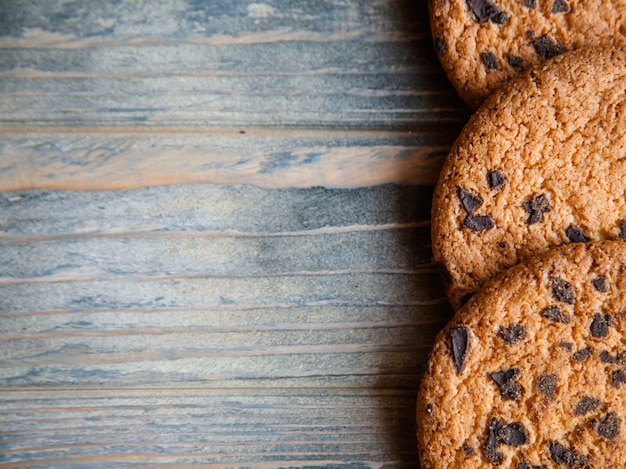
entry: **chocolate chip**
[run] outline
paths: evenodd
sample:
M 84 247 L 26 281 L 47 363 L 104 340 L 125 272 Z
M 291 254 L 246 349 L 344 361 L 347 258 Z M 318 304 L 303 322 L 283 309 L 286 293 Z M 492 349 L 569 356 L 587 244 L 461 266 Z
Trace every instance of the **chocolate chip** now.
M 612 373 L 611 378 L 611 382 L 614 387 L 619 388 L 622 383 L 626 383 L 626 373 L 622 370 L 614 370 Z
M 600 313 L 595 313 L 590 328 L 592 336 L 596 338 L 601 338 L 609 336 L 609 325 L 613 324 L 612 316 L 608 315 L 604 315 Z
M 464 223 L 466 227 L 474 231 L 478 231 L 479 232 L 489 230 L 495 226 L 495 220 L 491 217 L 487 215 L 468 215 L 465 219 Z
M 575 291 L 572 283 L 568 282 L 560 277 L 556 277 L 551 283 L 552 291 L 555 297 L 560 301 L 569 304 L 573 304 L 575 301 Z
M 489 21 L 496 24 L 503 24 L 509 21 L 509 16 L 505 13 L 496 5 L 490 0 L 467 0 L 468 5 L 474 14 L 477 20 L 481 23 Z
M 549 449 L 550 454 L 554 462 L 558 464 L 566 464 L 576 468 L 583 468 L 588 462 L 588 457 L 577 453 L 564 447 L 563 445 L 556 441 L 552 441 L 550 444 Z
M 479 206 L 480 207 L 483 203 L 483 199 L 479 196 L 474 194 L 463 187 L 459 186 L 458 188 L 458 195 L 465 210 L 471 216 Z
M 504 461 L 505 455 L 497 450 L 502 443 L 509 446 L 518 446 L 528 444 L 529 440 L 528 431 L 521 422 L 514 422 L 506 425 L 500 419 L 493 417 L 490 422 L 484 448 L 484 454 L 491 463 L 495 465 L 499 465 Z
M 522 423 L 518 422 L 513 422 L 499 429 L 498 434 L 498 440 L 499 442 L 509 446 L 517 446 L 524 445 L 529 443 L 529 438 L 527 430 Z
M 427 404 L 426 409 L 427 414 L 431 415 L 433 413 L 434 409 L 434 405 L 432 403 L 428 403 L 430 404 Z
M 555 307 L 549 307 L 543 310 L 542 315 L 547 319 L 557 322 L 567 324 L 571 321 L 570 317 L 565 313 L 558 307 L 554 306 Z
M 494 465 L 499 465 L 503 462 L 505 457 L 503 453 L 499 452 L 498 448 L 500 444 L 498 437 L 498 435 L 504 426 L 503 422 L 494 417 L 489 424 L 488 432 L 484 447 L 484 453 L 487 459 Z
M 523 6 L 528 8 L 535 9 L 537 5 L 537 0 L 523 0 Z
M 488 182 L 491 189 L 495 189 L 499 188 L 503 186 L 507 183 L 506 179 L 500 170 L 495 170 L 488 173 Z
M 608 363 L 610 364 L 617 363 L 618 359 L 617 356 L 612 356 L 609 352 L 605 350 L 600 353 L 600 359 L 602 363 Z
M 537 53 L 541 56 L 546 59 L 552 58 L 565 52 L 566 48 L 562 45 L 555 42 L 552 38 L 547 35 L 544 35 L 534 41 L 533 45 Z
M 469 328 L 465 326 L 458 326 L 450 329 L 450 333 L 452 352 L 453 360 L 458 374 L 462 373 L 465 366 L 470 347 Z
M 512 369 L 496 372 L 490 375 L 491 378 L 499 387 L 501 395 L 504 399 L 513 400 L 517 400 L 521 398 L 522 392 L 522 386 L 516 381 L 520 373 L 519 368 L 512 368 Z
M 475 455 L 475 450 L 466 440 L 463 444 L 463 449 L 466 456 L 471 456 Z
M 565 447 L 556 441 L 552 441 L 549 448 L 551 457 L 557 464 L 561 464 L 565 462 L 564 455 L 569 451 Z
M 487 68 L 492 70 L 500 68 L 499 67 L 499 62 L 497 58 L 492 51 L 485 51 L 480 54 L 481 59 Z
M 595 289 L 600 292 L 605 293 L 608 291 L 608 280 L 605 276 L 594 279 L 592 283 Z
M 556 391 L 558 383 L 558 378 L 556 374 L 552 373 L 550 374 L 544 375 L 538 378 L 537 383 L 537 387 L 539 390 L 547 399 L 552 400 L 556 397 Z
M 584 415 L 589 412 L 594 410 L 598 407 L 600 403 L 599 399 L 588 396 L 583 396 L 577 405 L 575 409 L 575 414 L 579 416 Z
M 583 362 L 589 358 L 593 353 L 593 349 L 589 347 L 587 347 L 575 353 L 573 356 L 574 361 L 579 363 Z
M 615 412 L 609 411 L 605 416 L 598 425 L 597 430 L 598 433 L 605 438 L 611 440 L 615 438 L 620 432 L 620 428 L 621 420 Z
M 571 352 L 573 345 L 571 342 L 561 342 L 559 345 L 563 348 Z
M 438 54 L 442 54 L 446 49 L 446 44 L 444 40 L 440 38 L 434 38 L 434 48 L 436 53 Z
M 527 337 L 527 332 L 525 327 L 521 324 L 512 324 L 508 326 L 510 327 L 500 329 L 499 334 L 506 343 L 511 345 L 523 340 Z
M 506 241 L 500 241 L 499 243 L 498 241 L 498 246 L 502 249 L 504 249 L 508 246 L 507 245 Z
M 543 193 L 535 196 L 528 202 L 524 203 L 524 208 L 530 215 L 526 222 L 530 225 L 537 223 L 543 220 L 543 214 L 551 210 L 550 203 L 548 197 Z
M 556 13 L 569 12 L 570 8 L 568 4 L 565 0 L 555 0 L 552 7 L 551 12 L 551 13 L 555 14 Z
M 532 465 L 527 461 L 522 461 L 518 464 L 516 469 L 546 469 L 548 468 L 544 465 Z
M 565 233 L 570 242 L 582 242 L 586 243 L 591 241 L 591 239 L 580 227 L 573 225 L 569 225 L 565 231 Z
M 620 232 L 619 237 L 622 239 L 626 239 L 626 219 L 620 222 Z
M 508 54 L 507 56 L 507 60 L 510 66 L 517 70 L 522 70 L 524 67 L 524 60 L 520 57 L 512 54 Z

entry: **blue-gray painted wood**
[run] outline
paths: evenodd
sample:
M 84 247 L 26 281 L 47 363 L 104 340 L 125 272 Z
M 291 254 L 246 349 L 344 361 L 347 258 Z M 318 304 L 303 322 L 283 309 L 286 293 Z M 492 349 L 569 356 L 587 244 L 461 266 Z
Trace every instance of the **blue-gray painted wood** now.
M 446 79 L 432 48 L 426 0 L 272 0 L 113 2 L 0 0 L 0 467 L 84 468 L 137 466 L 367 468 L 418 467 L 414 412 L 416 390 L 435 336 L 452 314 L 430 252 L 430 211 L 432 192 L 443 160 L 469 113 Z

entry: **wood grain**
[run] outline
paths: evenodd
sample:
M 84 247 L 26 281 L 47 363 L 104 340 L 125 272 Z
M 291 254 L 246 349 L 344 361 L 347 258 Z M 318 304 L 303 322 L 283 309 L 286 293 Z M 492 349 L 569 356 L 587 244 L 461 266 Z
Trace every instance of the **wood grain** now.
M 161 2 L 153 8 L 140 7 L 129 1 L 80 9 L 60 1 L 37 7 L 9 1 L 3 10 L 4 34 L 0 36 L 0 133 L 4 133 L 0 154 L 0 190 L 53 189 L 122 189 L 153 185 L 195 183 L 250 184 L 266 187 L 359 186 L 386 183 L 433 184 L 449 145 L 469 114 L 446 80 L 432 49 L 425 2 L 369 0 L 362 2 L 282 2 L 278 5 L 247 2 L 215 6 L 210 2 Z
M 442 161 L 470 113 L 445 78 L 432 48 L 426 0 L 322 0 L 106 2 L 66 1 L 33 2 L 0 0 L 0 467 L 88 468 L 142 466 L 233 468 L 325 467 L 366 468 L 419 467 L 414 438 L 415 391 L 435 336 L 451 316 L 430 248 L 430 204 Z
M 414 406 L 415 396 L 411 393 L 386 390 L 331 389 L 327 390 L 280 389 L 266 390 L 241 389 L 236 396 L 226 390 L 164 389 L 124 390 L 122 395 L 114 395 L 109 391 L 88 390 L 80 392 L 68 390 L 51 392 L 33 391 L 6 392 L 0 404 L 0 416 L 11 424 L 12 432 L 0 432 L 3 449 L 2 468 L 24 467 L 21 455 L 27 450 L 33 464 L 49 467 L 78 467 L 91 468 L 118 465 L 168 465 L 218 468 L 235 467 L 417 467 L 417 461 L 412 453 L 413 427 L 408 409 Z
M 415 185 L 434 185 L 453 134 L 445 129 L 436 131 L 385 132 L 371 131 L 275 131 L 261 130 L 204 132 L 164 131 L 146 133 L 92 132 L 23 133 L 14 131 L 1 133 L 0 158 L 0 190 L 15 191 L 38 189 L 115 190 L 167 184 L 207 183 L 218 184 L 245 184 L 268 188 L 295 187 L 356 187 L 394 182 Z

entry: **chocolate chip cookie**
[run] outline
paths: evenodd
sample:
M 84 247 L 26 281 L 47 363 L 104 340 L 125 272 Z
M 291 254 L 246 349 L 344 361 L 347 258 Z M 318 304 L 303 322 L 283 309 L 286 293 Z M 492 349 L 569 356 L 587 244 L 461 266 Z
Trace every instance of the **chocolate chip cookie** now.
M 626 239 L 626 75 L 626 51 L 613 48 L 589 48 L 565 53 L 515 78 L 488 99 L 483 107 L 470 119 L 453 146 L 443 166 L 433 199 L 432 218 L 433 256 L 441 269 L 451 303 L 456 309 L 485 282 L 499 272 L 534 254 L 565 243 L 609 239 Z
M 528 67 L 569 50 L 602 44 L 624 46 L 626 30 L 626 0 L 430 0 L 431 27 L 436 51 L 447 74 L 460 96 L 475 110 L 485 98 L 506 81 Z
M 619 241 L 596 241 L 588 243 L 574 243 L 550 250 L 509 269 L 490 282 L 461 309 L 437 338 L 417 399 L 417 433 L 422 469 L 473 468 L 501 467 L 518 469 L 567 468 L 617 469 L 626 467 L 626 245 Z

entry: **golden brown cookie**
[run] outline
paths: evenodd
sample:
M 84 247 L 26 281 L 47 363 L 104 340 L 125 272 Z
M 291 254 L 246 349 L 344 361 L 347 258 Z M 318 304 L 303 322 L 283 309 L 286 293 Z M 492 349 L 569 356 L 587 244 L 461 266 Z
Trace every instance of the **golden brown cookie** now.
M 469 121 L 455 143 L 443 167 L 433 200 L 432 237 L 434 258 L 442 266 L 451 304 L 456 308 L 490 278 L 499 272 L 536 253 L 567 242 L 626 238 L 626 50 L 603 48 L 578 50 L 557 57 L 513 80 L 493 95 Z
M 569 50 L 596 45 L 624 45 L 626 30 L 626 0 L 430 0 L 431 27 L 436 51 L 447 74 L 460 96 L 475 110 L 485 98 L 506 81 L 528 67 Z
M 461 309 L 437 338 L 417 399 L 417 433 L 422 469 L 507 468 L 517 469 L 570 468 L 623 469 L 626 463 L 626 243 L 615 241 L 597 241 L 592 243 L 575 243 L 550 250 L 508 270 L 490 282 Z

